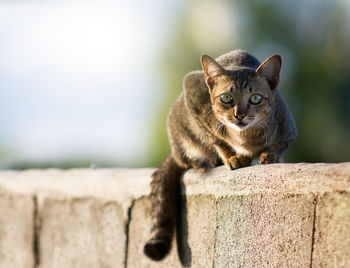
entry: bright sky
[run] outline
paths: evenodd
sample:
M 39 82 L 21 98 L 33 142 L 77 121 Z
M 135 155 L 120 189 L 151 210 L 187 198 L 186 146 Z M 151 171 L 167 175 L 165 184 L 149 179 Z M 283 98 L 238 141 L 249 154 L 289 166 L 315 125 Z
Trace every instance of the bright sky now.
M 151 132 L 148 127 L 154 101 L 160 79 L 154 71 L 159 51 L 167 36 L 167 27 L 172 24 L 175 17 L 173 12 L 180 6 L 172 1 L 115 1 L 99 0 L 89 1 L 75 0 L 65 1 L 59 0 L 37 1 L 10 1 L 0 2 L 0 148 L 10 151 L 13 157 L 7 160 L 52 160 L 76 157 L 115 161 L 123 164 L 132 161 L 137 161 L 145 157 L 147 145 Z

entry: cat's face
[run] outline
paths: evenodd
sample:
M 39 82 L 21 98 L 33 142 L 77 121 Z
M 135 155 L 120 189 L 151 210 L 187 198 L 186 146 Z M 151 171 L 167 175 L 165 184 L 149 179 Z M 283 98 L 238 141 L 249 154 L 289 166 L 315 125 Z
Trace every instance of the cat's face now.
M 227 126 L 239 131 L 240 131 L 263 121 L 268 117 L 271 111 L 271 104 L 274 93 L 269 87 L 268 83 L 257 77 L 252 73 L 238 73 L 238 75 L 243 75 L 237 79 L 237 73 L 233 72 L 232 73 L 219 78 L 217 83 L 210 92 L 213 111 L 218 120 Z
M 234 70 L 225 70 L 214 60 L 207 56 L 202 56 L 202 64 L 211 99 L 213 111 L 218 120 L 228 127 L 232 128 L 238 131 L 243 130 L 255 125 L 263 125 L 266 120 L 271 113 L 274 94 L 278 83 L 281 61 L 280 56 L 272 56 L 262 64 L 256 71 L 248 68 L 241 68 Z

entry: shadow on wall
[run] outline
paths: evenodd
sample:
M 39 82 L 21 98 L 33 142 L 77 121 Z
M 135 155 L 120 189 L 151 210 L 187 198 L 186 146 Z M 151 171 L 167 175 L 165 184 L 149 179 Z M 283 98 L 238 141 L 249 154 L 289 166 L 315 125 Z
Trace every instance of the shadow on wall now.
M 186 191 L 186 187 L 181 179 L 181 188 L 183 192 L 180 199 L 180 203 L 178 207 L 177 215 L 176 232 L 177 251 L 181 264 L 185 267 L 191 267 L 192 265 L 192 255 L 188 240 L 188 223 L 187 206 Z

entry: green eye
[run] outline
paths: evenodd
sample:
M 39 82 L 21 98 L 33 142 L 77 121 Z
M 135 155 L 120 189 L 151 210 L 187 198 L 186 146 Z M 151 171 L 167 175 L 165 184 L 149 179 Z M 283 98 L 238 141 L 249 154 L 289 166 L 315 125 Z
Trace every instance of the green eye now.
M 222 102 L 226 104 L 230 104 L 233 100 L 232 96 L 230 94 L 226 93 L 225 93 L 221 95 L 220 94 L 220 98 Z
M 263 97 L 259 94 L 254 94 L 250 97 L 250 101 L 252 104 L 256 104 L 255 105 L 260 103 L 262 101 Z

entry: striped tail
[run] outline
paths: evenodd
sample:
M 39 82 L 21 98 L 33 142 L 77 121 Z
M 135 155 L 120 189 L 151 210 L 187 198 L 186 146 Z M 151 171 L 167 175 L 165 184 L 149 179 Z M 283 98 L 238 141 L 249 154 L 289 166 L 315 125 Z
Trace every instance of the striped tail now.
M 158 165 L 158 167 L 152 175 L 151 190 L 150 198 L 151 204 L 151 218 L 152 222 L 151 233 L 151 238 L 146 243 L 144 247 L 144 252 L 151 260 L 159 261 L 163 259 L 170 251 L 174 233 L 179 194 L 179 180 L 185 169 L 179 166 L 170 154 Z

